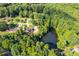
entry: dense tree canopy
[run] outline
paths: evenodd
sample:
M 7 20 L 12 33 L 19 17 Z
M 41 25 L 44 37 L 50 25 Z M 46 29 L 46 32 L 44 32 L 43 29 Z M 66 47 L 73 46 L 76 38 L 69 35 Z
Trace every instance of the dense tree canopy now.
M 28 4 L 21 4 L 18 3 L 14 4 L 0 4 L 0 48 L 2 48 L 2 50 L 6 50 L 10 52 L 12 56 L 21 56 L 19 55 L 24 56 L 51 56 L 64 55 L 68 56 L 79 55 L 79 52 L 77 52 L 74 50 L 74 46 L 79 44 L 79 22 L 78 24 L 79 20 L 79 4 L 32 4 L 26 3 Z M 57 48 L 49 48 L 51 47 L 47 44 L 41 41 L 41 38 L 49 32 L 55 32 L 57 35 Z M 6 55 L 3 53 L 6 53 L 1 51 L 0 50 L 0 55 Z M 38 30 L 37 34 L 34 34 L 33 31 L 36 30 Z M 17 30 L 15 33 L 13 32 L 12 31 L 14 31 L 14 29 Z M 11 31 L 11 32 L 11 33 L 10 33 L 5 30 Z M 36 29 L 35 28 L 36 26 Z M 60 50 L 62 51 L 59 51 Z

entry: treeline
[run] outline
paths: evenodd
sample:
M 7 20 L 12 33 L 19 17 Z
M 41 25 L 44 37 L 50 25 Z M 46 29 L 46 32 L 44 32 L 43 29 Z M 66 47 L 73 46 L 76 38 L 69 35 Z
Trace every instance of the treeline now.
M 0 4 L 0 17 L 7 17 L 5 16 L 9 17 L 13 17 L 17 16 L 28 17 L 32 14 L 34 13 L 32 12 L 42 13 L 43 11 L 44 6 L 40 4 L 37 4 L 37 6 L 34 4 L 30 5 L 32 4 Z

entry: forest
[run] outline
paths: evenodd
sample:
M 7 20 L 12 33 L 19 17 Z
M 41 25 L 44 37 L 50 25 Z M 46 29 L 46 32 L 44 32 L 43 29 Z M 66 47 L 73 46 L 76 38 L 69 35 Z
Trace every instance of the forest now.
M 70 4 L 60 3 L 61 4 L 55 3 L 50 4 L 48 3 L 42 3 L 44 4 L 40 3 L 3 3 L 1 4 L 0 2 L 0 56 L 79 56 L 79 4 L 74 4 L 68 3 Z

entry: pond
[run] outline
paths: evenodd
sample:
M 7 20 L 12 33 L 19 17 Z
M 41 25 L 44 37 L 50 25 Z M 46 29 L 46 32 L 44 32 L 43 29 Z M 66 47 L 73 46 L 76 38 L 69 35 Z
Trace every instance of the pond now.
M 0 48 L 0 52 L 3 52 L 3 55 L 7 56 L 11 56 L 11 52 L 2 48 L 1 46 Z
M 44 43 L 49 45 L 49 48 L 57 48 L 57 36 L 55 32 L 50 32 L 46 34 L 41 40 L 43 43 L 44 41 Z

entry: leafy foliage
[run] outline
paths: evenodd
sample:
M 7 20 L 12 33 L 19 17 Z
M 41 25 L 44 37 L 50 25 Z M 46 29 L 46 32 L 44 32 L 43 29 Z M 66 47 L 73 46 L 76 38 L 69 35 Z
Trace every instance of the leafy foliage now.
M 79 8 L 79 4 L 27 4 L 29 3 L 25 4 L 21 4 L 15 3 L 17 4 L 0 4 L 0 47 L 5 48 L 3 49 L 7 50 L 11 52 L 11 55 L 15 56 L 19 55 L 18 56 L 22 55 L 23 56 L 36 56 L 34 55 L 39 56 L 54 56 L 58 55 L 59 51 L 56 51 L 56 49 L 60 49 L 64 54 L 64 55 L 68 56 L 79 55 L 79 53 L 75 52 L 73 52 L 71 51 L 76 44 L 79 44 L 79 22 L 78 24 L 79 20 L 78 21 L 79 17 L 79 13 L 78 12 Z M 43 42 L 41 42 L 41 38 L 49 32 L 55 32 L 57 35 L 57 48 L 52 48 L 50 49 L 49 45 Z M 20 24 L 26 24 L 27 24 L 27 23 L 28 22 L 28 24 L 30 24 L 29 27 L 25 25 L 26 26 L 22 25 L 22 27 L 14 33 L 5 33 L 5 30 L 14 28 L 18 28 L 20 22 Z M 32 28 L 35 26 L 37 26 L 39 31 L 37 35 L 33 34 L 34 29 Z M 29 33 L 28 33 L 24 31 L 28 29 L 31 29 L 29 31 Z M 0 55 L 4 55 L 3 52 L 0 52 Z M 32 20 L 30 21 L 27 20 L 30 19 Z M 7 19 L 9 18 L 10 16 L 10 19 Z M 6 34 L 1 34 L 4 33 Z M 8 18 L 6 18 L 7 16 Z

